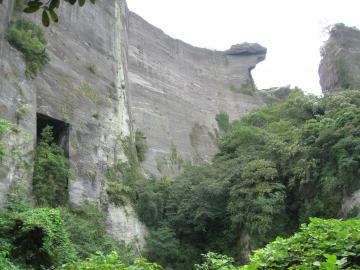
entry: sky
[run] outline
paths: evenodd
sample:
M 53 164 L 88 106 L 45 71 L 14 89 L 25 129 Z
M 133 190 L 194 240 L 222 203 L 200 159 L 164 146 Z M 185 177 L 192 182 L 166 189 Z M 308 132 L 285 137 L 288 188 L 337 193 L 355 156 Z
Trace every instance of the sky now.
M 224 0 L 127 0 L 129 8 L 149 22 L 162 30 L 167 34 L 195 46 L 219 50 L 225 50 L 238 43 L 247 42 L 257 42 L 268 49 L 266 60 L 258 64 L 252 72 L 256 84 L 259 89 L 288 85 L 301 87 L 305 92 L 320 95 L 322 90 L 319 84 L 318 69 L 320 58 L 320 48 L 327 38 L 326 26 L 341 22 L 349 26 L 360 28 L 360 0 Z

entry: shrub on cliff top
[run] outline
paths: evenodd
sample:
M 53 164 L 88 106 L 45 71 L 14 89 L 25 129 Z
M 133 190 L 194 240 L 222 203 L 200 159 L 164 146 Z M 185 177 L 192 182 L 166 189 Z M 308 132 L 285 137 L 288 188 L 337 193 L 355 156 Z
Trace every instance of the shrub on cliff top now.
M 47 42 L 44 36 L 43 30 L 33 22 L 29 20 L 23 19 L 19 19 L 11 24 L 10 28 L 6 31 L 5 37 L 11 45 L 23 54 L 25 60 L 26 66 L 25 75 L 29 78 L 34 78 L 43 68 L 49 61 L 49 57 L 46 51 Z

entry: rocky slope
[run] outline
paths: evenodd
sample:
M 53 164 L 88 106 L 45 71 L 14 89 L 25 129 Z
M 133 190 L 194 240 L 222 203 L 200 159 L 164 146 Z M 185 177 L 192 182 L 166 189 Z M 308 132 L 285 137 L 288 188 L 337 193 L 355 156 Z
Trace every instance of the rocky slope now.
M 245 43 L 233 46 L 227 51 L 215 51 L 194 47 L 179 40 L 173 39 L 135 14 L 130 12 L 129 17 L 129 57 L 128 61 L 129 79 L 129 96 L 134 128 L 142 131 L 146 136 L 149 149 L 143 166 L 147 175 L 152 176 L 176 175 L 185 161 L 189 160 L 196 163 L 208 162 L 217 151 L 217 139 L 220 132 L 215 117 L 220 112 L 227 112 L 232 120 L 265 104 L 261 94 L 255 90 L 255 86 L 250 71 L 261 61 L 265 59 L 267 49 L 257 44 Z
M 342 88 L 349 89 L 358 89 L 360 86 L 360 32 L 357 28 L 348 27 L 342 24 L 337 24 L 331 28 L 329 33 L 330 35 L 328 40 L 324 45 L 321 51 L 322 59 L 319 69 L 320 82 L 323 92 L 326 93 Z

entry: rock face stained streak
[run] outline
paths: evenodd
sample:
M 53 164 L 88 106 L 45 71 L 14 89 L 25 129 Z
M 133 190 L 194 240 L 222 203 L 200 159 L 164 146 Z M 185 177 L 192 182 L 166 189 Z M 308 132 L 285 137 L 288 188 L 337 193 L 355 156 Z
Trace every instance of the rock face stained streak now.
M 153 26 L 134 13 L 130 12 L 129 19 L 129 57 L 128 61 L 130 106 L 133 116 L 133 124 L 135 129 L 139 129 L 145 134 L 149 148 L 143 167 L 148 176 L 173 176 L 178 174 L 185 159 L 198 164 L 210 161 L 217 151 L 217 139 L 220 132 L 215 120 L 216 114 L 222 111 L 228 113 L 232 120 L 263 105 L 264 101 L 256 90 L 250 71 L 261 61 L 265 59 L 266 49 L 258 44 L 246 43 L 235 45 L 225 52 L 198 48 L 167 36 L 159 29 Z

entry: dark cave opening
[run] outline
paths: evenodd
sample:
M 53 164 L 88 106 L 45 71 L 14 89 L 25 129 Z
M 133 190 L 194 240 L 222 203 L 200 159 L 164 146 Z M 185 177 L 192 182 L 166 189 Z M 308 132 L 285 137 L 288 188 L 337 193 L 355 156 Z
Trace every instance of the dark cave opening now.
M 37 141 L 39 141 L 42 130 L 47 126 L 51 126 L 53 130 L 53 132 L 54 142 L 58 145 L 63 148 L 64 152 L 66 158 L 69 158 L 69 135 L 70 125 L 67 123 L 63 121 L 55 119 L 43 114 L 37 113 Z

